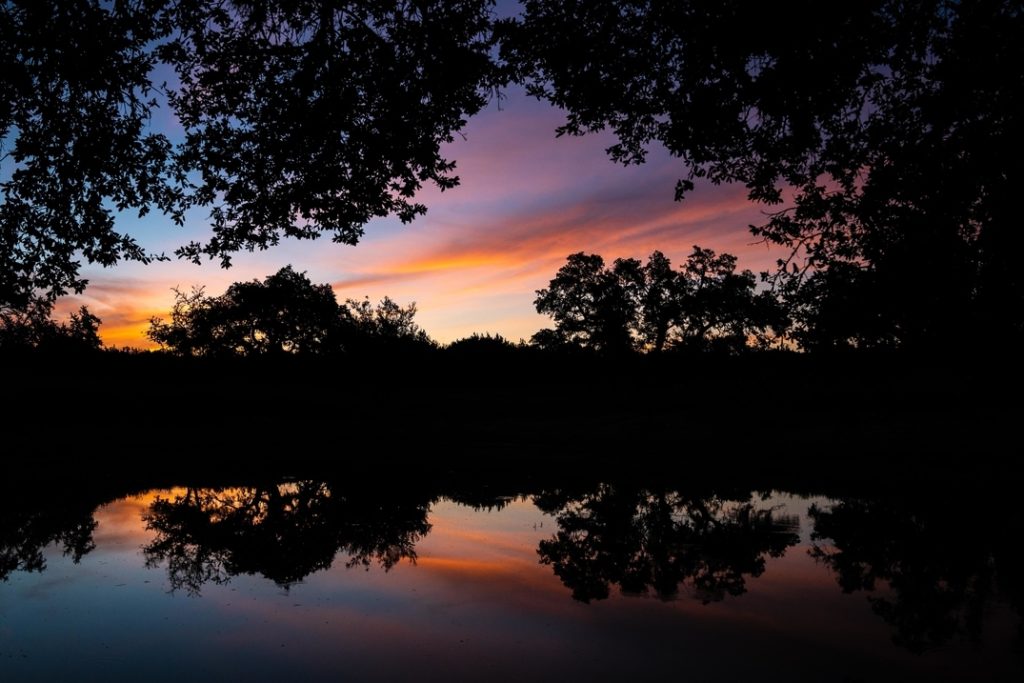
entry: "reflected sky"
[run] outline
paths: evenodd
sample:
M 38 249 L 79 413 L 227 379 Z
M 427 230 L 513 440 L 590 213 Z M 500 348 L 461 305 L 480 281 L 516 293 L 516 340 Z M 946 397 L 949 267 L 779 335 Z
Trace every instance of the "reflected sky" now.
M 56 545 L 46 548 L 44 572 L 14 571 L 0 586 L 0 680 L 160 680 L 225 678 L 230 680 L 561 679 L 634 679 L 654 674 L 684 680 L 838 680 L 963 679 L 1021 673 L 1021 660 L 1013 650 L 1019 619 L 1003 602 L 989 605 L 984 642 L 953 640 L 920 656 L 893 645 L 893 630 L 873 612 L 865 593 L 840 591 L 834 573 L 808 551 L 829 541 L 813 538 L 807 510 L 812 503 L 825 510 L 833 503 L 778 494 L 750 499 L 754 508 L 797 519 L 796 536 L 778 557 L 768 557 L 759 576 L 746 576 L 744 593 L 709 603 L 683 589 L 671 600 L 659 599 L 654 591 L 626 595 L 614 585 L 607 599 L 583 603 L 540 557 L 538 549 L 562 530 L 558 515 L 545 514 L 530 498 L 503 499 L 490 508 L 473 508 L 442 497 L 428 507 L 429 532 L 415 544 L 415 559 L 405 558 L 386 570 L 378 564 L 350 566 L 343 551 L 326 570 L 314 572 L 297 583 L 280 585 L 256 573 L 233 575 L 225 584 L 205 583 L 198 595 L 172 589 L 165 564 L 146 568 L 144 549 L 155 537 L 144 518 L 157 498 L 172 499 L 185 490 L 152 492 L 106 504 L 96 510 L 95 549 L 75 564 Z M 642 537 L 653 555 L 659 547 L 649 528 Z M 727 524 L 730 516 L 721 514 L 715 524 Z M 702 548 L 716 558 L 722 550 Z M 884 584 L 871 595 L 886 595 Z

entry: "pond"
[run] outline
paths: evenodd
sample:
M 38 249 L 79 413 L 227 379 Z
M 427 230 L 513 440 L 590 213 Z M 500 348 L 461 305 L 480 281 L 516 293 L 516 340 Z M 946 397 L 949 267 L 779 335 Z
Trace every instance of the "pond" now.
M 42 493 L 0 506 L 0 680 L 393 680 L 397 679 L 630 680 L 659 675 L 677 680 L 1022 680 L 1022 653 L 1020 516 L 1011 506 L 897 496 L 871 497 L 674 489 L 605 483 L 568 488 L 539 487 L 500 494 L 487 488 L 452 491 L 410 487 L 384 492 L 363 486 L 302 479 L 233 487 L 152 489 L 103 501 Z

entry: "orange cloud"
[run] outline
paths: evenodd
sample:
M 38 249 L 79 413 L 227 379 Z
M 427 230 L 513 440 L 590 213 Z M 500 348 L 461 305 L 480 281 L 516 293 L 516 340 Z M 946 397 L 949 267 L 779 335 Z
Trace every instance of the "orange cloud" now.
M 554 131 L 564 114 L 524 97 L 507 99 L 501 111 L 492 108 L 471 120 L 464 135 L 446 148 L 445 154 L 456 160 L 463 185 L 444 193 L 428 186 L 418 198 L 430 207 L 426 216 L 405 227 L 392 218 L 372 222 L 358 247 L 287 240 L 270 251 L 238 254 L 233 268 L 226 272 L 211 264 L 199 268 L 179 261 L 140 268 L 121 267 L 136 277 L 115 276 L 100 270 L 83 297 L 68 299 L 71 307 L 85 303 L 105 321 L 100 333 L 108 345 L 152 346 L 143 336 L 152 315 L 166 315 L 173 302 L 172 285 L 206 284 L 210 293 L 220 293 L 230 282 L 264 277 L 289 263 L 316 282 L 331 282 L 339 298 L 391 297 L 403 303 L 418 302 L 418 323 L 440 342 L 450 341 L 475 331 L 496 332 L 515 340 L 551 323 L 533 310 L 534 291 L 545 286 L 571 252 L 601 253 L 608 261 L 618 257 L 645 257 L 658 248 L 679 264 L 695 244 L 739 255 L 741 266 L 757 271 L 771 268 L 780 253 L 752 243 L 747 225 L 765 220 L 758 207 L 748 202 L 743 187 L 701 185 L 682 203 L 673 202 L 674 181 L 685 173 L 679 160 L 655 148 L 645 165 L 624 167 L 609 162 L 604 151 L 611 141 L 607 135 L 555 138 Z M 209 230 L 198 221 L 187 230 Z
M 634 197 L 582 197 L 578 203 L 499 216 L 475 226 L 439 224 L 431 228 L 433 239 L 426 241 L 419 234 L 396 236 L 383 248 L 378 243 L 342 278 L 332 283 L 341 296 L 371 295 L 374 299 L 384 294 L 418 301 L 422 325 L 443 342 L 477 331 L 499 332 L 510 338 L 528 337 L 547 322 L 531 308 L 535 290 L 545 286 L 569 254 L 578 250 L 601 254 L 610 261 L 617 257 L 645 257 L 658 248 L 679 264 L 695 243 L 734 253 L 741 257 L 741 265 L 756 270 L 769 269 L 777 255 L 754 243 L 746 226 L 761 216 L 747 200 L 741 188 L 723 188 L 680 204 L 646 192 Z M 471 311 L 478 325 L 467 324 L 465 311 Z M 494 315 L 496 307 L 503 315 Z

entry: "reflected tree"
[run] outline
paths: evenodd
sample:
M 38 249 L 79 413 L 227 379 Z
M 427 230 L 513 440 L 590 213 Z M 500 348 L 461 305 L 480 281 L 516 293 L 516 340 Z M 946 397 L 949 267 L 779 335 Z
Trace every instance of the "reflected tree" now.
M 45 549 L 55 543 L 65 555 L 77 563 L 96 547 L 92 535 L 98 523 L 92 518 L 95 505 L 91 502 L 69 506 L 49 501 L 45 504 L 29 504 L 22 499 L 0 507 L 0 581 L 6 581 L 14 571 L 42 572 L 46 567 Z
M 1021 609 L 1022 554 L 1016 543 L 1005 538 L 1007 528 L 1023 531 L 1019 512 L 1009 516 L 999 532 L 987 529 L 984 521 L 964 514 L 961 506 L 907 506 L 891 502 L 852 499 L 840 502 L 829 508 L 813 506 L 808 514 L 814 522 L 812 556 L 833 570 L 844 593 L 866 591 L 873 611 L 894 628 L 893 642 L 918 653 L 944 645 L 954 638 L 964 637 L 973 642 L 980 642 L 985 618 L 993 601 L 1006 598 Z
M 403 559 L 416 561 L 415 544 L 431 529 L 426 517 L 430 499 L 403 499 L 387 504 L 369 495 L 339 493 L 328 484 L 314 481 L 229 489 L 190 488 L 173 497 L 155 499 L 144 518 L 148 529 L 157 532 L 155 537 L 143 550 L 148 568 L 166 564 L 171 589 L 198 595 L 203 585 L 224 583 L 239 574 L 260 575 L 286 588 L 315 572 L 330 568 L 339 552 L 349 556 L 345 566 L 370 568 L 374 563 L 387 571 Z
M 745 593 L 747 578 L 763 574 L 767 557 L 780 557 L 797 539 L 798 520 L 746 502 L 728 501 L 715 496 L 689 496 L 675 492 L 602 485 L 582 495 L 568 495 L 558 492 L 540 494 L 534 503 L 557 518 L 558 530 L 550 539 L 541 542 L 538 550 L 542 563 L 550 565 L 577 601 L 588 602 L 607 598 L 614 583 L 626 594 L 643 594 L 651 590 L 663 601 L 676 598 L 682 585 L 705 604 Z

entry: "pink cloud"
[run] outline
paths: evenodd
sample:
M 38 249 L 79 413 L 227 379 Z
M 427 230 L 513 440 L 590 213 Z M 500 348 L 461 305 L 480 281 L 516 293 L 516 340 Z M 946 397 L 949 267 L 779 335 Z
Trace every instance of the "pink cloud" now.
M 606 135 L 555 138 L 554 129 L 562 120 L 561 112 L 514 93 L 499 112 L 494 106 L 469 122 L 464 135 L 447 148 L 446 155 L 457 160 L 462 185 L 445 193 L 426 187 L 419 198 L 430 207 L 426 216 L 405 227 L 392 218 L 371 223 L 358 247 L 335 245 L 326 240 L 285 243 L 267 252 L 239 255 L 232 270 L 175 262 L 97 272 L 85 296 L 68 303 L 87 303 L 104 320 L 103 337 L 121 344 L 146 345 L 143 333 L 151 315 L 165 315 L 174 300 L 169 288 L 206 284 L 208 293 L 221 293 L 230 282 L 263 277 L 289 263 L 317 282 L 331 282 L 340 298 L 387 295 L 402 302 L 417 301 L 420 324 L 440 341 L 449 341 L 475 331 L 498 332 L 511 338 L 526 337 L 549 322 L 533 310 L 534 290 L 545 286 L 568 254 L 578 251 L 598 253 L 610 261 L 617 257 L 644 258 L 657 248 L 679 263 L 695 244 L 739 255 L 740 265 L 756 271 L 770 268 L 781 252 L 754 243 L 747 225 L 764 221 L 759 207 L 747 201 L 743 187 L 702 185 L 682 203 L 673 202 L 673 187 L 685 170 L 663 150 L 653 149 L 647 164 L 622 168 L 608 160 L 604 150 L 612 140 Z

